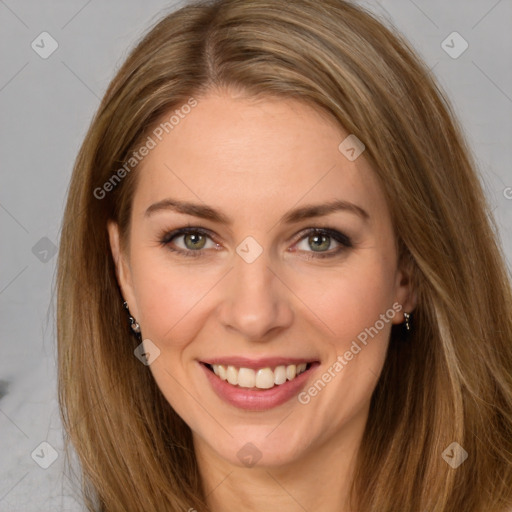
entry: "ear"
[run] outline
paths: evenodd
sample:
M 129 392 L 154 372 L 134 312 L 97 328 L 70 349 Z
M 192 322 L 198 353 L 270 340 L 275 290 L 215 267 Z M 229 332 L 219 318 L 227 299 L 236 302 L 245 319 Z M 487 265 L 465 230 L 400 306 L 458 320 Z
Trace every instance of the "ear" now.
M 417 307 L 417 292 L 414 283 L 414 266 L 411 257 L 403 257 L 400 262 L 397 270 L 395 284 L 395 302 L 402 306 L 401 315 L 396 315 L 393 320 L 394 325 L 404 322 L 406 320 L 402 313 L 410 313 Z
M 109 236 L 110 246 L 115 267 L 117 281 L 121 290 L 122 295 L 127 302 L 131 313 L 136 318 L 138 317 L 137 304 L 136 304 L 132 278 L 128 255 L 121 249 L 119 227 L 114 221 L 108 221 L 107 227 Z

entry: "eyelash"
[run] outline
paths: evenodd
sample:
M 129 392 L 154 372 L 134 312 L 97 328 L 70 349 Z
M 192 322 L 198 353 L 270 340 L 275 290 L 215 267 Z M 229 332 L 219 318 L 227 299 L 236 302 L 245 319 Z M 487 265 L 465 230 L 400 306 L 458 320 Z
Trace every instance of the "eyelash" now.
M 306 256 L 306 259 L 322 259 L 335 257 L 346 250 L 353 247 L 351 239 L 346 235 L 336 230 L 328 228 L 308 228 L 300 232 L 300 237 L 294 245 L 306 238 L 313 235 L 320 235 L 333 239 L 341 245 L 332 252 L 325 252 L 305 251 L 312 254 Z M 198 234 L 212 239 L 210 232 L 202 228 L 189 226 L 189 227 L 176 229 L 170 232 L 165 231 L 159 235 L 160 244 L 169 250 L 181 256 L 195 258 L 204 256 L 204 249 L 200 249 L 195 251 L 190 250 L 176 249 L 170 246 L 171 241 L 181 236 L 189 234 Z

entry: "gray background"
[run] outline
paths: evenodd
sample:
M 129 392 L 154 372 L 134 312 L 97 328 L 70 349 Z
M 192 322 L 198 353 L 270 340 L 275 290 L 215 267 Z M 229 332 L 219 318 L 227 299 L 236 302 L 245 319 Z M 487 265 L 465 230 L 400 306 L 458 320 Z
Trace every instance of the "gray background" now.
M 64 473 L 62 439 L 56 397 L 54 298 L 55 255 L 65 197 L 74 160 L 89 123 L 109 82 L 133 45 L 161 15 L 174 9 L 178 2 L 151 0 L 137 1 L 60 0 L 26 1 L 0 0 L 0 44 L 3 64 L 0 71 L 1 145 L 0 225 L 2 236 L 0 267 L 0 319 L 2 356 L 0 360 L 0 477 L 0 511 L 80 510 L 78 495 L 71 478 Z M 402 31 L 427 62 L 451 100 L 479 165 L 485 190 L 492 205 L 509 267 L 512 261 L 512 174 L 510 167 L 512 140 L 512 69 L 511 0 L 434 0 L 372 0 L 361 3 L 384 17 Z M 440 45 L 454 30 L 470 45 L 458 58 L 451 58 Z M 46 30 L 58 43 L 58 49 L 45 60 L 30 46 L 33 41 L 46 51 L 50 48 L 49 39 L 42 43 L 39 35 Z M 461 41 L 448 38 L 452 53 L 462 48 Z M 53 454 L 59 456 L 47 470 L 34 462 L 49 463 Z M 38 446 L 44 441 L 49 442 L 52 448 Z

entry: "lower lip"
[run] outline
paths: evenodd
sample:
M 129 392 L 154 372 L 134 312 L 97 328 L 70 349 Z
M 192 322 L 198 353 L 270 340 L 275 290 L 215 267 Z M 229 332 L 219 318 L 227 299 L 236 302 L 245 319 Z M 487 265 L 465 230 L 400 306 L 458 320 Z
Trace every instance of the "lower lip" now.
M 309 369 L 305 371 L 295 378 L 282 384 L 269 389 L 251 389 L 234 386 L 223 380 L 216 375 L 204 364 L 200 363 L 213 389 L 219 397 L 228 403 L 241 409 L 256 411 L 261 411 L 268 410 L 283 404 L 298 394 L 305 385 L 314 370 L 319 364 L 315 362 L 311 364 Z

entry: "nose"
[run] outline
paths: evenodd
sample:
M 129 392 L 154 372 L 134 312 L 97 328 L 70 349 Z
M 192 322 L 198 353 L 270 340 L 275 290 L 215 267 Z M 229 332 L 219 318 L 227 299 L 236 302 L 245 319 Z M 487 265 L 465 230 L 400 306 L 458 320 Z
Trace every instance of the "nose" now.
M 263 342 L 271 339 L 274 335 L 290 326 L 293 320 L 293 312 L 291 303 L 292 293 L 286 286 L 276 270 L 272 269 L 271 262 L 264 251 L 255 261 L 249 263 L 237 255 L 234 255 L 234 267 L 226 277 L 228 281 L 223 288 L 223 292 L 219 309 L 219 318 L 224 328 L 237 333 L 246 340 Z

